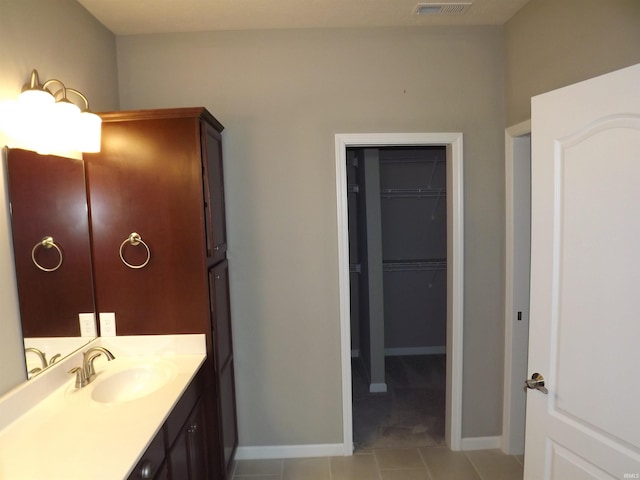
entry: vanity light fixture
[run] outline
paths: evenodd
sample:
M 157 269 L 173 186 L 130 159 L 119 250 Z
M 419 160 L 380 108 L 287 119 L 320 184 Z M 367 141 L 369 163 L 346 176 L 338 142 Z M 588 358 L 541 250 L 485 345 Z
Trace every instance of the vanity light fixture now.
M 50 79 L 41 84 L 39 79 L 38 72 L 34 69 L 31 73 L 29 82 L 24 85 L 18 100 L 19 104 L 34 114 L 34 119 L 40 130 L 36 135 L 48 135 L 52 149 L 67 150 L 75 150 L 83 152 L 100 152 L 101 128 L 102 119 L 90 110 L 88 99 L 80 91 L 65 86 L 60 80 Z M 81 107 L 74 103 L 68 98 L 71 94 L 81 99 Z

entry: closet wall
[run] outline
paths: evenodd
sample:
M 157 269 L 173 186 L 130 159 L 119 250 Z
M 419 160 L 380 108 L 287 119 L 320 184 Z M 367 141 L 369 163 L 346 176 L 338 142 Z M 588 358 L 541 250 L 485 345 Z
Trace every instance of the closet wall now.
M 351 148 L 347 153 L 347 178 L 349 193 L 349 213 L 352 351 L 363 356 L 367 365 L 375 356 L 444 353 L 446 337 L 446 150 L 443 146 L 422 147 L 389 147 L 374 149 Z M 379 198 L 379 218 L 381 235 L 383 324 L 384 331 L 383 352 L 370 351 L 369 339 L 376 313 L 370 309 L 371 302 L 363 301 L 370 289 L 372 258 L 370 250 L 365 247 L 373 241 L 368 237 L 367 218 L 371 221 L 371 204 L 363 199 L 374 191 Z M 363 174 L 365 153 L 373 151 L 377 154 L 379 184 L 371 181 L 372 176 Z

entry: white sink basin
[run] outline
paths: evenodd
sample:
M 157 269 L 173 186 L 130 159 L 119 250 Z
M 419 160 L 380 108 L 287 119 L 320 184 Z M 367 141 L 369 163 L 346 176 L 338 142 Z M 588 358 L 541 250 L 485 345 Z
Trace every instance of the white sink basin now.
M 142 398 L 155 392 L 169 382 L 175 374 L 175 366 L 168 362 L 148 362 L 126 365 L 113 371 L 107 369 L 104 376 L 99 376 L 94 380 L 91 395 L 92 400 L 99 403 L 122 403 Z

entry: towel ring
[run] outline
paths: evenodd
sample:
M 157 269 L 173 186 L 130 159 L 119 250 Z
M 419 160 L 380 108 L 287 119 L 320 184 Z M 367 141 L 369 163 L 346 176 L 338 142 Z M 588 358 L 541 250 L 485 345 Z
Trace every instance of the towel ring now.
M 57 270 L 62 265 L 63 259 L 63 254 L 59 246 L 56 244 L 51 236 L 46 236 L 34 246 L 31 252 L 31 256 L 32 260 L 36 267 L 43 271 L 48 272 L 52 272 Z M 47 249 L 54 248 L 57 250 L 59 256 L 59 260 L 56 266 L 52 268 L 48 268 L 44 267 L 38 263 L 35 257 L 36 252 L 39 247 L 42 247 Z
M 122 243 L 119 249 L 119 253 L 121 261 L 128 267 L 134 269 L 140 269 L 146 266 L 149 262 L 151 256 L 149 246 L 144 242 L 139 234 L 133 231 Z M 123 252 L 123 248 L 127 243 L 133 246 L 137 246 L 141 244 L 145 247 L 147 253 L 147 257 L 145 261 L 141 264 L 137 265 L 133 265 L 129 263 L 124 259 Z

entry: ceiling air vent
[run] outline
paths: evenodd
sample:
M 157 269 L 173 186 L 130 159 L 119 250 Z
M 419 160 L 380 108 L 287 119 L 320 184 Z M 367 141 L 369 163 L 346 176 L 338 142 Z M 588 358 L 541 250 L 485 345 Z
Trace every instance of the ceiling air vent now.
M 421 3 L 416 6 L 414 13 L 417 15 L 460 15 L 466 13 L 472 4 L 471 2 L 457 2 L 455 3 Z

